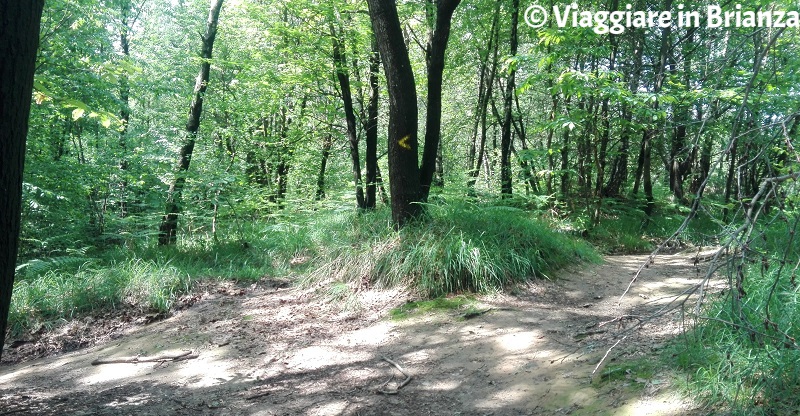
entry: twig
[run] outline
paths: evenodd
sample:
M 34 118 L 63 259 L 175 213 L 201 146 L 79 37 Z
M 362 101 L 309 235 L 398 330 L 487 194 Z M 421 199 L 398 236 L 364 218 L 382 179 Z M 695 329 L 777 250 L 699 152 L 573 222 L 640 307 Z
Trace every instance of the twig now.
M 394 361 L 384 356 L 380 357 L 385 361 L 389 363 L 399 370 L 406 377 L 398 386 L 395 390 L 384 390 L 383 387 L 386 386 L 391 379 L 378 389 L 377 388 L 376 393 L 391 395 L 398 394 L 399 390 L 409 383 L 411 381 L 412 377 L 404 368 Z
M 137 356 L 131 357 L 109 358 L 100 358 L 91 362 L 92 365 L 97 365 L 119 363 L 131 363 L 154 362 L 178 361 L 198 358 L 199 355 L 190 350 L 175 354 L 167 354 L 151 357 L 143 357 Z
M 612 349 L 616 347 L 620 342 L 627 338 L 627 334 L 621 338 L 613 345 L 608 349 L 602 358 L 597 364 L 595 368 L 592 372 L 592 376 L 594 377 L 595 375 L 604 363 L 606 359 L 610 353 Z

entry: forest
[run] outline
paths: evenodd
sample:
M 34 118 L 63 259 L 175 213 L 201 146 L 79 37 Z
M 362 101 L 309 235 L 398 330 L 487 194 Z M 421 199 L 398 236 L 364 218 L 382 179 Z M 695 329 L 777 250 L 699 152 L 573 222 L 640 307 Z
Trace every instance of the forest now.
M 69 320 L 116 311 L 166 314 L 208 279 L 246 285 L 279 278 L 347 308 L 356 308 L 362 290 L 404 288 L 421 302 L 514 291 L 533 281 L 551 280 L 573 267 L 593 267 L 616 255 L 647 255 L 627 278 L 634 287 L 638 276 L 662 255 L 683 252 L 698 270 L 696 280 L 659 314 L 679 314 L 684 325 L 658 360 L 680 372 L 680 389 L 699 400 L 704 413 L 789 414 L 800 406 L 800 296 L 796 276 L 800 263 L 798 185 L 800 154 L 792 144 L 800 134 L 800 37 L 796 1 L 680 2 L 669 0 L 596 1 L 573 4 L 551 0 L 337 0 L 328 2 L 259 0 L 38 0 L 22 6 L 0 0 L 0 116 L 3 201 L 0 277 L 0 346 L 55 328 Z M 602 11 L 672 13 L 673 19 L 604 24 Z M 725 23 L 705 11 L 732 12 Z M 26 50 L 33 65 L 15 63 Z M 695 21 L 676 17 L 692 10 Z

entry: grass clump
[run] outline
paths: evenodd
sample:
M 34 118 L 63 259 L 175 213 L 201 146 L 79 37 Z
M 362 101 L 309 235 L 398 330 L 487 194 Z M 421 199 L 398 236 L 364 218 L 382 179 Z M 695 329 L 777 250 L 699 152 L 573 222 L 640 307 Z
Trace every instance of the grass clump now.
M 460 309 L 474 309 L 475 301 L 473 297 L 462 295 L 458 295 L 450 297 L 443 297 L 427 300 L 411 301 L 392 309 L 389 313 L 391 319 L 396 320 L 402 320 L 414 316 L 420 315 L 432 311 L 442 311 Z
M 466 203 L 446 203 L 439 205 L 427 205 L 427 219 L 406 226 L 398 232 L 391 230 L 388 209 L 354 216 L 352 214 L 329 218 L 324 230 L 323 244 L 317 244 L 322 250 L 320 264 L 309 276 L 311 280 L 367 281 L 380 286 L 405 286 L 419 290 L 426 297 L 440 297 L 447 294 L 467 291 L 484 292 L 501 289 L 508 285 L 546 276 L 559 268 L 582 261 L 595 261 L 599 257 L 588 244 L 552 230 L 524 210 L 502 206 L 482 206 Z
M 604 368 L 601 373 L 592 383 L 597 385 L 619 381 L 626 381 L 635 382 L 634 386 L 643 387 L 645 383 L 653 379 L 656 373 L 656 363 L 652 360 L 648 358 L 638 358 L 640 359 L 629 360 L 616 364 L 609 365 Z
M 51 270 L 39 275 L 18 280 L 15 284 L 9 317 L 9 327 L 13 335 L 40 324 L 47 324 L 62 318 L 68 318 L 83 313 L 101 309 L 114 308 L 123 305 L 147 311 L 166 311 L 172 306 L 179 293 L 186 292 L 190 284 L 190 277 L 172 266 L 139 259 L 134 259 L 110 266 L 99 268 L 92 266 L 82 267 L 74 273 Z

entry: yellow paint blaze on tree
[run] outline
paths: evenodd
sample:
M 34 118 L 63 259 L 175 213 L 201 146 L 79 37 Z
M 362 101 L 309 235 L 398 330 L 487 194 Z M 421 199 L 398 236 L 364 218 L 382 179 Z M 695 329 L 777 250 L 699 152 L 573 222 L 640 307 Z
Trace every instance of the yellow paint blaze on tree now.
M 410 137 L 410 135 L 406 135 L 399 140 L 398 143 L 401 147 L 407 150 L 411 150 L 411 146 L 408 143 L 408 141 Z

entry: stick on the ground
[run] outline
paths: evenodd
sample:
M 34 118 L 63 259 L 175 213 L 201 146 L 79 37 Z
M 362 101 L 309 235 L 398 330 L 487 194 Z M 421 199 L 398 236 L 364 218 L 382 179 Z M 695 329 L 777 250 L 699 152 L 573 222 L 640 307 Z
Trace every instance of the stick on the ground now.
M 398 386 L 395 390 L 384 390 L 384 388 L 388 383 L 391 379 L 385 383 L 379 388 L 375 391 L 378 393 L 390 395 L 398 394 L 399 390 L 409 383 L 411 381 L 412 377 L 404 368 L 394 361 L 384 356 L 380 357 L 385 361 L 389 363 L 399 370 L 406 377 Z
M 132 363 L 155 362 L 159 362 L 178 361 L 198 358 L 199 355 L 190 350 L 174 354 L 166 354 L 150 357 L 143 357 L 137 356 L 131 357 L 109 358 L 100 358 L 92 361 L 92 365 L 110 364 L 117 363 Z
M 606 359 L 610 353 L 612 349 L 616 347 L 620 342 L 627 338 L 627 334 L 621 338 L 613 345 L 607 350 L 605 354 L 602 358 L 597 364 L 595 368 L 592 372 L 593 379 L 599 375 L 598 370 L 601 370 L 604 365 Z
M 494 310 L 496 308 L 487 308 L 489 309 L 479 310 L 472 310 L 465 313 L 461 316 L 465 319 L 471 319 L 482 315 Z

